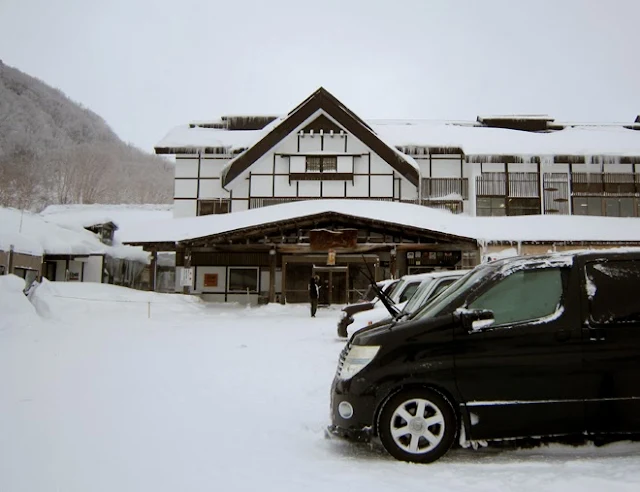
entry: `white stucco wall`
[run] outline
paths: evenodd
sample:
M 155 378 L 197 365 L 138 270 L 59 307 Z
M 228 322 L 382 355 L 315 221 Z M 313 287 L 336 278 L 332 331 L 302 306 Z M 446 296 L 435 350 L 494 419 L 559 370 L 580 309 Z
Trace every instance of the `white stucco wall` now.
M 103 260 L 103 256 L 90 256 L 84 265 L 83 282 L 95 282 L 100 283 L 102 282 Z

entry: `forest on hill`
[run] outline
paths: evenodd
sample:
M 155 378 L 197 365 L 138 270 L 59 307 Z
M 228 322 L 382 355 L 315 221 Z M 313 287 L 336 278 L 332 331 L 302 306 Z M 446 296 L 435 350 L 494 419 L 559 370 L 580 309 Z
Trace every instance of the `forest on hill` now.
M 120 140 L 101 117 L 69 99 L 65 94 L 37 79 L 0 62 L 0 206 L 40 211 L 49 204 L 102 203 L 171 203 L 173 194 L 173 163 L 163 158 L 145 152 Z

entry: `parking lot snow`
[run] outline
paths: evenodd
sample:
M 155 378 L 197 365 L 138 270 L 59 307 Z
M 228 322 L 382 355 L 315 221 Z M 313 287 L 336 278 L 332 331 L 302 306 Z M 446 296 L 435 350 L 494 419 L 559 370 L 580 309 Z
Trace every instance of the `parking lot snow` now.
M 640 487 L 640 443 L 620 443 L 599 448 L 554 446 L 515 451 L 483 450 L 455 450 L 438 462 L 429 466 L 398 463 L 377 448 L 325 439 L 324 430 L 329 421 L 329 388 L 343 342 L 334 337 L 338 309 L 320 309 L 317 318 L 310 318 L 307 305 L 253 307 L 201 303 L 182 296 L 143 293 L 99 284 L 51 284 L 38 287 L 32 298 L 41 319 L 33 323 L 34 311 L 21 303 L 0 327 L 0 491 L 100 491 L 303 490 L 311 492 L 345 488 L 351 491 L 425 490 L 452 490 L 587 491 L 594 490 L 637 491 Z M 0 285 L 2 297 L 17 289 L 15 281 Z

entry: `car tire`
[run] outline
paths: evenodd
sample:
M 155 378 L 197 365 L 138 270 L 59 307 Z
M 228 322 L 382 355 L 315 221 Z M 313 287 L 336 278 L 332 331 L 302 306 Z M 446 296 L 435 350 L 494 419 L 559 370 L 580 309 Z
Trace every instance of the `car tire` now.
M 378 421 L 378 433 L 381 441 L 386 450 L 396 459 L 409 462 L 424 463 L 430 463 L 440 458 L 451 448 L 457 433 L 457 422 L 456 415 L 451 403 L 437 391 L 426 389 L 416 389 L 401 392 L 391 397 L 384 405 L 380 413 Z
M 343 318 L 338 322 L 337 329 L 337 333 L 338 337 L 344 338 L 348 338 L 348 331 L 347 329 L 349 325 L 353 322 L 353 318 L 349 316 Z

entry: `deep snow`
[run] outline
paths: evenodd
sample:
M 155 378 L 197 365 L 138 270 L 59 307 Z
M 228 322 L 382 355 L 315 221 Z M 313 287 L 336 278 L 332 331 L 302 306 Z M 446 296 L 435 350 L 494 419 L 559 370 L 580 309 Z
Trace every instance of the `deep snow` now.
M 32 294 L 38 313 L 20 291 L 22 284 L 15 276 L 0 277 L 0 491 L 62 491 L 66 492 L 305 490 L 309 492 L 344 489 L 351 491 L 428 490 L 610 491 L 635 491 L 640 489 L 640 444 L 622 443 L 599 448 L 555 446 L 520 451 L 456 450 L 437 463 L 426 466 L 396 462 L 378 449 L 325 439 L 323 430 L 328 423 L 329 388 L 343 342 L 334 337 L 338 309 L 320 309 L 316 319 L 309 318 L 307 305 L 252 307 L 206 304 L 182 296 L 145 293 L 106 285 L 45 283 Z

